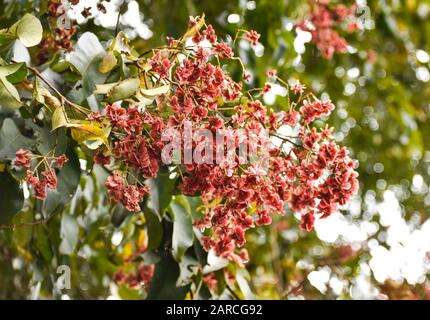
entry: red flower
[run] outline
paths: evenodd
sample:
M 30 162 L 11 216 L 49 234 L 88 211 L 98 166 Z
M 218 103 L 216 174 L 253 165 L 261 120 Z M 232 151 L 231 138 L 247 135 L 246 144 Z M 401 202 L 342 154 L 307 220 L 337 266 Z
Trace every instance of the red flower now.
M 29 168 L 31 165 L 30 159 L 28 155 L 29 154 L 29 150 L 25 150 L 21 149 L 16 152 L 16 157 L 13 163 L 14 163 L 15 166 L 19 166 Z
M 56 189 L 57 187 L 57 178 L 56 174 L 55 169 L 51 168 L 47 168 L 42 174 L 47 187 L 50 189 Z
M 260 34 L 253 30 L 251 30 L 247 32 L 245 36 L 245 39 L 250 42 L 254 45 L 257 45 L 258 41 L 260 37 Z
M 68 160 L 68 157 L 64 154 L 60 156 L 55 159 L 55 161 L 57 164 L 58 168 L 60 168 L 61 169 Z
M 216 43 L 215 45 L 215 49 L 213 49 L 213 54 L 217 55 L 219 58 L 226 59 L 230 59 L 233 55 L 232 49 L 226 44 L 224 43 Z
M 104 166 L 105 165 L 109 165 L 111 161 L 111 157 L 107 155 L 104 154 L 102 150 L 98 150 L 94 156 L 94 161 L 96 164 Z
M 313 212 L 307 212 L 306 214 L 302 215 L 302 220 L 300 226 L 303 229 L 307 231 L 311 231 L 312 230 L 314 226 L 315 218 Z

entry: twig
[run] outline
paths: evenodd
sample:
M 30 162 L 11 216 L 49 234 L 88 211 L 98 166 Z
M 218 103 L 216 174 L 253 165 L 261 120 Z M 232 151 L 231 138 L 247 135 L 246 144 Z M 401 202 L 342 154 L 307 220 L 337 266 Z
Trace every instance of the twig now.
M 44 219 L 39 220 L 31 222 L 25 222 L 17 224 L 5 225 L 0 225 L 0 230 L 14 229 L 22 227 L 29 227 L 41 224 L 45 224 L 49 222 L 57 213 L 55 213 L 51 215 Z
M 241 300 L 241 298 L 234 292 L 230 286 L 226 283 L 226 287 L 227 289 L 233 296 L 236 300 Z
M 39 78 L 53 91 L 59 96 L 62 101 L 66 103 L 70 106 L 76 109 L 85 115 L 89 113 L 90 111 L 70 101 L 63 95 L 46 79 L 43 76 L 39 71 L 39 70 L 33 67 L 29 66 L 26 67 L 33 73 L 33 74 Z
M 116 25 L 115 30 L 115 38 L 118 35 L 120 22 L 121 12 L 122 7 L 124 3 L 124 0 L 123 0 L 118 8 L 118 13 Z

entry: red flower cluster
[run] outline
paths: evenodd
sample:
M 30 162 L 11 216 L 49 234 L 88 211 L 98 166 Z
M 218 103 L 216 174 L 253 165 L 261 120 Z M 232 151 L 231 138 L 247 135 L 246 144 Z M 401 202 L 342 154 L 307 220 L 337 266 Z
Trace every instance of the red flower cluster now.
M 145 265 L 141 264 L 138 268 L 135 273 L 127 273 L 122 270 L 118 270 L 113 276 L 113 280 L 119 285 L 127 284 L 130 288 L 139 289 L 142 285 L 146 289 L 148 289 L 154 274 L 155 269 L 155 265 Z
M 139 187 L 135 185 L 129 185 L 127 181 L 121 175 L 120 171 L 115 171 L 112 176 L 108 177 L 107 182 L 106 180 L 105 185 L 108 190 L 108 194 L 110 198 L 116 202 L 121 203 L 128 211 L 135 212 L 141 211 L 140 204 L 143 200 L 144 196 L 148 194 L 148 189 L 144 184 Z
M 300 109 L 300 113 L 301 111 L 302 118 L 305 124 L 308 124 L 317 118 L 322 116 L 325 115 L 329 115 L 334 109 L 335 108 L 332 102 L 329 100 L 324 101 L 318 100 L 311 102 L 306 99 L 303 101 L 303 105 Z
M 46 62 L 50 54 L 50 53 L 60 51 L 58 50 L 72 51 L 72 41 L 73 36 L 77 33 L 77 27 L 69 20 L 59 21 L 61 16 L 65 14 L 61 0 L 50 0 L 48 6 L 49 22 L 53 31 L 47 37 L 43 39 L 39 46 L 38 58 L 40 63 Z M 65 22 L 70 23 L 70 26 L 66 26 Z M 58 25 L 58 21 L 65 26 Z
M 137 108 L 132 107 L 127 110 L 121 107 L 114 105 L 108 105 L 105 110 L 105 115 L 111 122 L 114 129 L 125 133 L 114 140 L 114 157 L 121 160 L 130 167 L 135 170 L 145 178 L 155 177 L 159 169 L 158 162 L 160 158 L 161 150 L 164 144 L 160 141 L 165 124 L 161 118 L 148 112 L 140 113 Z M 142 134 L 148 132 L 149 136 Z
M 14 165 L 19 167 L 20 166 L 28 168 L 31 166 L 31 161 L 29 155 L 29 150 L 25 150 L 21 149 L 16 152 L 16 157 L 14 161 Z
M 251 30 L 247 32 L 245 36 L 245 39 L 253 44 L 254 46 L 258 44 L 258 41 L 260 37 L 260 34 L 253 30 Z
M 162 118 L 148 111 L 141 113 L 133 107 L 127 110 L 111 105 L 107 107 L 106 114 L 116 128 L 128 133 L 115 142 L 115 156 L 146 177 L 154 177 L 158 169 L 160 150 L 164 144 L 160 141 L 161 129 L 173 128 L 183 135 L 187 123 L 192 125 L 193 133 L 203 128 L 215 132 L 222 133 L 225 138 L 223 142 L 230 141 L 233 145 L 233 157 L 220 163 L 189 163 L 181 165 L 182 178 L 181 191 L 188 195 L 200 195 L 205 204 L 203 212 L 204 218 L 194 223 L 205 233 L 202 239 L 206 250 L 213 249 L 217 255 L 234 261 L 240 264 L 247 260 L 247 250 L 235 251 L 245 244 L 245 231 L 257 225 L 270 225 L 274 213 L 284 214 L 286 207 L 302 214 L 302 227 L 310 231 L 317 216 L 325 217 L 331 214 L 338 206 L 346 203 L 356 192 L 358 187 L 357 174 L 354 170 L 354 162 L 349 158 L 347 150 L 339 147 L 331 140 L 330 129 L 319 130 L 307 128 L 316 117 L 330 114 L 335 106 L 329 101 L 304 99 L 299 113 L 292 108 L 289 112 L 276 113 L 270 111 L 258 100 L 243 101 L 242 83 L 234 82 L 221 67 L 211 63 L 212 57 L 227 59 L 232 56 L 232 50 L 226 43 L 218 43 L 212 27 L 208 26 L 202 33 L 198 32 L 193 38 L 196 47 L 187 51 L 181 62 L 175 62 L 167 49 L 157 52 L 150 60 L 150 64 L 159 77 L 173 84 L 173 91 L 166 104 L 171 110 L 169 117 Z M 267 148 L 269 156 L 267 175 L 261 175 L 263 169 L 257 164 L 249 163 L 238 153 L 240 145 L 246 142 L 251 132 L 258 136 L 251 142 L 258 155 L 265 150 L 265 146 L 270 145 L 270 138 L 261 134 L 268 131 L 270 135 L 277 136 L 277 130 L 281 125 L 299 126 L 300 133 L 297 144 L 285 139 L 283 146 L 290 145 L 287 152 L 282 148 Z M 203 158 L 212 156 L 225 146 L 211 145 L 209 151 L 205 150 Z M 234 104 L 232 115 L 227 116 L 220 107 L 220 103 Z M 290 89 L 296 94 L 303 94 L 305 87 L 298 82 Z M 204 39 L 212 43 L 212 49 L 197 45 Z M 202 137 L 193 139 L 189 147 L 193 148 L 202 141 Z M 276 78 L 276 71 L 270 71 L 269 75 Z M 269 84 L 263 89 L 263 93 L 271 88 Z M 148 125 L 147 134 L 141 129 Z
M 349 19 L 351 21 L 347 28 L 348 32 L 352 32 L 357 30 L 358 26 L 355 16 L 355 12 L 357 7 L 355 4 L 348 7 L 342 4 L 338 5 L 333 9 L 328 6 L 329 1 L 320 1 L 313 6 L 313 11 L 305 21 L 301 21 L 297 26 L 299 29 L 312 33 L 312 42 L 317 45 L 324 58 L 331 59 L 334 53 L 345 53 L 347 49 L 347 42 L 334 28 Z
M 57 178 L 55 169 L 52 167 L 55 163 L 58 168 L 62 168 L 64 164 L 68 159 L 64 154 L 58 157 L 45 157 L 32 155 L 29 150 L 20 149 L 16 153 L 16 157 L 12 164 L 18 167 L 31 168 L 31 158 L 37 159 L 42 158 L 39 163 L 35 168 L 34 171 L 28 170 L 27 172 L 26 181 L 31 187 L 34 190 L 35 198 L 41 200 L 45 200 L 47 195 L 46 192 L 46 188 L 55 190 L 57 187 Z M 45 166 L 45 170 L 41 172 L 42 179 L 40 179 L 37 169 L 42 161 Z
M 346 149 L 340 147 L 332 140 L 330 128 L 318 129 L 310 127 L 312 121 L 323 115 L 329 115 L 335 107 L 330 101 L 321 101 L 310 95 L 304 95 L 305 86 L 297 82 L 289 89 L 296 95 L 300 94 L 298 101 L 291 103 L 289 111 L 276 113 L 265 106 L 251 94 L 256 89 L 244 90 L 242 84 L 234 81 L 223 68 L 221 61 L 232 58 L 233 50 L 225 43 L 219 43 L 211 25 L 201 32 L 197 29 L 190 37 L 194 45 L 186 47 L 182 40 L 169 39 L 170 48 L 157 50 L 147 63 L 152 69 L 143 73 L 142 78 L 153 80 L 153 85 L 170 84 L 171 92 L 158 97 L 153 105 L 149 106 L 143 111 L 131 103 L 128 108 L 113 104 L 106 105 L 105 116 L 95 114 L 89 116 L 98 121 L 105 117 L 112 125 L 112 153 L 108 155 L 109 149 L 98 150 L 94 158 L 97 164 L 110 165 L 112 156 L 119 167 L 106 181 L 109 197 L 131 211 L 140 211 L 140 203 L 148 191 L 139 179 L 156 177 L 161 165 L 172 165 L 180 175 L 180 191 L 191 196 L 200 196 L 204 203 L 201 210 L 203 218 L 193 223 L 203 231 L 202 243 L 206 250 L 212 250 L 218 255 L 240 264 L 248 261 L 248 253 L 244 248 L 246 231 L 254 226 L 271 224 L 273 214 L 285 214 L 286 209 L 302 214 L 302 229 L 311 230 L 316 218 L 329 216 L 340 205 L 344 205 L 356 192 L 358 187 L 357 174 L 354 170 L 355 163 L 350 158 Z M 184 161 L 179 164 L 162 164 L 164 149 L 169 142 L 164 140 L 166 131 L 173 130 L 182 138 L 187 135 L 187 128 L 191 129 L 191 140 L 181 139 L 180 145 L 184 160 L 187 149 L 200 150 L 201 161 Z M 207 137 L 196 135 L 199 130 L 221 135 L 222 139 L 214 145 Z M 283 126 L 289 126 L 299 133 L 297 137 L 283 137 L 279 129 Z M 274 69 L 267 72 L 271 83 L 279 79 Z M 247 35 L 251 42 L 259 40 L 256 33 L 250 31 Z M 193 19 L 189 25 L 195 29 L 200 23 Z M 118 277 L 120 282 L 130 282 L 120 273 Z M 266 92 L 271 89 L 269 83 L 258 94 Z M 221 161 L 206 161 L 217 157 L 222 154 Z M 274 144 L 275 137 L 283 142 L 280 146 Z M 21 163 L 27 163 L 21 158 Z

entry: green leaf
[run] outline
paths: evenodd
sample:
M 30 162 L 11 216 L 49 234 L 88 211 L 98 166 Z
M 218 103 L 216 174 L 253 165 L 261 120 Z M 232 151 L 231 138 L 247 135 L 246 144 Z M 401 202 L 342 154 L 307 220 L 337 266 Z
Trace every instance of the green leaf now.
M 105 51 L 96 35 L 90 32 L 86 32 L 79 38 L 74 51 L 70 56 L 70 64 L 74 66 L 82 76 L 82 81 L 79 81 L 74 88 L 69 94 L 69 98 L 73 101 L 79 104 L 93 94 L 97 84 L 102 84 L 106 81 L 108 74 L 104 74 L 99 71 L 99 66 Z
M 13 217 L 12 222 L 13 224 L 17 225 L 21 225 L 18 229 L 15 227 L 13 240 L 16 245 L 22 247 L 20 248 L 24 248 L 30 243 L 32 236 L 33 226 L 29 225 L 22 225 L 21 224 L 25 223 L 27 224 L 33 222 L 33 207 L 28 206 L 20 212 Z
M 43 29 L 39 19 L 32 15 L 27 13 L 23 18 L 10 27 L 9 33 L 13 35 L 20 40 L 23 45 L 27 47 L 32 47 L 37 45 L 41 42 L 43 34 Z
M 26 79 L 28 72 L 27 68 L 25 64 L 26 63 L 15 63 L 17 64 L 12 64 L 4 66 L 0 66 L 0 75 L 6 77 L 7 80 L 12 83 L 19 83 Z
M 150 250 L 155 249 L 159 247 L 163 237 L 163 228 L 162 226 L 160 217 L 151 209 L 145 206 L 144 210 L 144 214 L 147 228 L 148 232 L 148 250 Z
M 122 204 L 118 203 L 120 204 L 116 204 L 111 210 L 111 220 L 112 224 L 116 227 L 120 227 L 121 225 L 127 217 L 128 215 L 129 217 L 129 212 L 124 208 Z
M 75 217 L 65 212 L 63 212 L 61 223 L 61 229 L 60 234 L 62 240 L 59 249 L 60 253 L 66 255 L 70 255 L 74 250 L 78 242 L 79 238 L 79 227 L 76 221 Z
M 0 207 L 1 205 L 0 214 L 0 223 L 2 224 L 9 223 L 11 218 L 22 209 L 24 197 L 23 196 L 23 191 L 20 189 L 19 184 L 9 173 L 5 172 L 0 172 Z
M 63 106 L 55 109 L 52 115 L 52 120 L 51 118 L 52 124 L 52 131 L 54 131 L 54 130 L 64 126 L 67 126 L 68 122 L 67 116 Z
M 0 105 L 6 107 L 13 109 L 19 109 L 23 104 L 20 99 L 20 97 L 16 88 L 7 80 L 5 76 L 0 75 Z
M 164 167 L 160 169 L 156 178 L 150 179 L 146 182 L 149 188 L 150 194 L 148 198 L 147 204 L 148 208 L 152 209 L 160 218 L 163 218 L 172 198 L 172 193 L 174 189 L 176 181 L 175 179 L 170 179 L 168 169 Z
M 107 95 L 107 101 L 111 103 L 116 101 L 123 100 L 130 97 L 136 93 L 140 85 L 140 80 L 136 78 L 131 78 L 126 80 L 118 82 L 108 84 L 96 85 L 96 89 L 93 93 L 98 94 Z
M 180 300 L 184 299 L 189 289 L 189 286 L 178 287 L 176 283 L 179 276 L 180 272 L 178 264 L 174 261 L 170 255 L 168 255 L 157 264 L 155 268 L 155 272 L 154 276 L 152 280 L 147 299 L 150 300 Z
M 140 295 L 138 290 L 130 288 L 129 287 L 125 285 L 122 285 L 118 287 L 118 293 L 120 297 L 124 300 L 141 300 L 142 298 Z
M 179 264 L 180 272 L 180 274 L 177 280 L 176 285 L 179 286 L 183 286 L 188 284 L 191 283 L 192 279 L 198 272 L 200 267 L 198 262 L 195 258 L 188 254 L 185 254 Z
M 194 239 L 191 212 L 190 206 L 185 196 L 176 196 L 173 200 L 170 205 L 171 210 L 174 216 L 174 222 L 172 239 L 172 243 L 173 255 L 176 261 L 180 262 L 185 253 L 188 248 L 192 246 Z
M 49 239 L 48 236 L 48 228 L 43 224 L 39 224 L 34 227 L 34 238 L 35 244 L 37 248 L 46 262 L 50 264 L 53 254 L 50 245 Z
M 255 296 L 253 292 L 252 292 L 248 283 L 250 276 L 246 269 L 238 269 L 236 274 L 236 278 L 238 285 L 246 300 L 251 300 L 255 299 Z
M 4 121 L 0 131 L 0 161 L 11 160 L 15 158 L 15 153 L 20 149 L 28 149 L 32 147 L 35 143 L 33 140 L 22 135 L 15 123 L 12 119 L 8 118 L 4 120 Z

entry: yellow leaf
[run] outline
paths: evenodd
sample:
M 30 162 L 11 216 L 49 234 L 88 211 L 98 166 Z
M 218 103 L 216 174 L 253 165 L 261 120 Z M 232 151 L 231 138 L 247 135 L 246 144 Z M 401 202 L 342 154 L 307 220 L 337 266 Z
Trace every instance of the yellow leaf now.
M 100 145 L 104 143 L 109 148 L 109 143 L 107 139 L 110 133 L 111 128 L 107 125 L 96 121 L 82 120 L 74 120 L 67 124 L 67 127 L 71 129 L 72 138 L 80 144 L 85 143 L 88 148 L 93 149 L 97 149 Z
M 100 72 L 104 74 L 110 72 L 117 64 L 117 58 L 116 58 L 114 53 L 110 51 L 111 52 L 108 52 L 104 55 L 102 60 L 98 68 Z
M 195 18 L 197 19 L 197 22 L 193 27 L 189 28 L 182 38 L 182 41 L 185 42 L 189 39 L 193 37 L 204 25 L 205 24 L 205 20 L 204 13 L 203 15 L 200 19 L 200 17 Z
M 56 130 L 58 128 L 62 127 L 67 126 L 68 122 L 67 116 L 63 106 L 62 106 L 55 109 L 52 115 L 52 120 L 51 118 L 52 124 L 52 131 Z
M 130 257 L 133 253 L 133 244 L 131 242 L 127 242 L 124 246 L 122 252 L 122 256 L 123 260 L 125 260 Z

